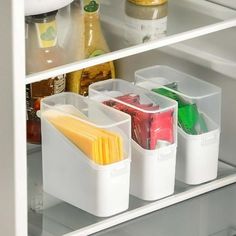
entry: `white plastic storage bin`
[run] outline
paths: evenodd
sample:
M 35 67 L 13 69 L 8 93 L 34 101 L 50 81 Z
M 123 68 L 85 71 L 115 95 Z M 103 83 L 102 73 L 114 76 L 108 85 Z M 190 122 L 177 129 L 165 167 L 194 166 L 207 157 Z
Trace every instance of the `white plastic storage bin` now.
M 181 72 L 166 66 L 160 65 L 142 69 L 135 72 L 135 84 L 171 98 L 178 101 L 178 142 L 176 170 L 176 175 L 177 179 L 186 183 L 194 185 L 203 183 L 215 179 L 217 174 L 220 132 L 221 104 L 221 89 L 213 85 L 198 79 L 190 75 Z
M 176 138 L 177 128 L 176 115 L 177 103 L 165 97 L 135 86 L 127 81 L 114 79 L 104 81 L 95 83 L 89 86 L 89 97 L 100 102 L 131 115 L 132 129 L 132 150 L 131 173 L 131 185 L 130 190 L 131 194 L 144 200 L 156 200 L 167 196 L 173 194 L 174 190 L 175 176 L 176 150 Z
M 126 210 L 129 202 L 131 139 L 131 121 L 129 116 L 88 98 L 72 93 L 62 93 L 50 97 L 44 98 L 41 103 L 42 139 L 43 181 L 43 185 L 44 191 L 60 199 L 99 217 L 107 217 Z M 76 131 L 78 122 L 82 128 L 78 132 Z M 72 140 L 73 134 L 77 137 Z M 87 137 L 82 140 L 81 136 Z M 82 146 L 78 147 L 77 142 Z M 76 135 L 80 134 L 79 139 Z

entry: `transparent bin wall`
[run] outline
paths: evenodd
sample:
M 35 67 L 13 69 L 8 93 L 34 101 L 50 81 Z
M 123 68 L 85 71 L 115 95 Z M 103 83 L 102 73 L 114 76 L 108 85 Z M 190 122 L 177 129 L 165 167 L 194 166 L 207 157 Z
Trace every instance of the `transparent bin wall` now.
M 135 72 L 135 83 L 142 87 L 150 89 L 156 88 L 164 86 L 164 88 L 170 91 L 174 92 L 182 97 L 187 101 L 194 103 L 196 103 L 200 111 L 204 112 L 211 121 L 219 128 L 221 123 L 221 89 L 214 85 L 206 82 L 177 70 L 171 68 L 171 67 L 160 65 L 142 69 Z M 167 87 L 166 85 L 177 82 L 177 91 Z
M 204 132 L 196 135 L 193 135 L 185 132 L 180 128 L 178 128 L 178 140 L 177 161 L 176 178 L 188 184 L 198 184 L 212 180 L 217 177 L 217 169 L 219 148 L 221 101 L 221 92 L 220 88 L 191 76 L 166 66 L 154 66 L 135 71 L 135 84 L 150 90 L 157 88 L 163 88 L 178 95 L 186 102 L 190 104 L 196 104 L 198 111 L 202 116 L 205 121 L 207 128 Z M 173 83 L 177 83 L 177 90 L 173 88 Z
M 159 95 L 157 96 L 154 94 L 139 87 L 135 86 L 129 82 L 119 79 L 111 80 L 113 79 L 109 80 L 108 80 L 95 83 L 89 86 L 89 97 L 93 98 L 93 100 L 96 96 L 100 101 L 102 100 L 109 99 L 113 98 L 114 100 L 116 97 L 128 94 L 138 94 L 140 97 L 140 102 L 148 104 L 148 103 L 152 103 L 160 106 L 159 110 L 150 111 L 142 109 L 139 109 L 137 106 L 136 109 L 141 111 L 142 110 L 147 113 L 151 113 L 160 112 L 165 110 L 172 109 L 176 104 L 171 100 Z
M 124 146 L 124 158 L 130 157 L 130 132 L 131 128 L 130 123 L 130 117 L 121 112 L 117 111 L 95 101 L 82 96 L 78 95 L 74 93 L 63 93 L 56 95 L 45 98 L 42 103 L 41 108 L 42 114 L 49 109 L 57 110 L 73 116 L 78 118 L 79 120 L 83 119 L 80 114 L 75 113 L 77 108 L 81 114 L 82 112 L 85 117 L 84 122 L 90 124 L 99 128 L 104 128 L 104 129 L 116 132 L 122 137 Z M 61 105 L 64 105 L 63 109 Z
M 127 209 L 129 201 L 130 163 L 130 144 L 131 136 L 130 117 L 123 113 L 89 99 L 73 93 L 63 93 L 43 99 L 41 104 L 42 138 L 43 179 L 43 183 L 44 191 L 58 198 L 97 216 L 106 217 L 116 214 Z M 103 129 L 118 133 L 122 137 L 123 143 L 123 160 L 118 161 L 111 164 L 100 165 L 91 160 L 75 145 L 48 121 L 46 115 L 48 111 L 55 109 L 78 119 Z M 86 116 L 82 118 L 78 110 Z
M 151 132 L 151 123 L 154 118 L 158 118 L 166 114 L 170 114 L 173 119 L 171 128 L 173 133 L 173 139 L 170 144 L 176 143 L 176 109 L 177 103 L 170 99 L 163 96 L 147 90 L 136 86 L 126 81 L 120 79 L 112 80 L 108 80 L 95 83 L 89 86 L 89 97 L 93 99 L 101 102 L 107 105 L 124 111 L 132 116 L 140 116 L 136 118 L 142 118 L 144 122 L 148 119 L 151 119 L 149 123 L 145 124 L 146 131 Z M 167 121 L 164 119 L 155 119 L 156 122 Z M 163 129 L 166 127 L 159 127 L 159 129 Z M 145 149 L 150 149 L 147 147 L 142 147 Z
M 168 196 L 174 192 L 175 173 L 176 153 L 176 136 L 174 133 L 174 141 L 170 144 L 160 146 L 153 150 L 149 150 L 143 147 L 133 140 L 132 143 L 131 179 L 130 193 L 135 196 L 144 200 L 156 200 Z M 173 125 L 173 132 L 176 133 L 177 126 L 176 119 L 176 113 L 177 103 L 169 99 L 149 91 L 133 85 L 129 82 L 118 79 L 114 80 L 111 80 L 95 83 L 89 86 L 89 97 L 102 102 L 107 101 L 117 102 L 126 105 L 127 107 L 131 107 L 140 112 L 150 114 L 163 114 L 172 111 L 174 120 Z M 159 107 L 153 110 L 142 108 L 140 106 L 126 102 L 118 100 L 117 97 L 128 94 L 138 95 L 142 104 L 150 104 L 159 105 Z M 139 135 L 144 135 L 143 133 Z

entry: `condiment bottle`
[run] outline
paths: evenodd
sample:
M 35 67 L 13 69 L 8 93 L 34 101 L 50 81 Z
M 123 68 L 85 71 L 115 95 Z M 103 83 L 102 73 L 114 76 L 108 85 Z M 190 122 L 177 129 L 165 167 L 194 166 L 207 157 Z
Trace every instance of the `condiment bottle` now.
M 83 14 L 84 18 L 84 48 L 85 58 L 89 58 L 101 55 L 110 51 L 108 47 L 105 39 L 103 35 L 100 23 L 99 12 L 99 4 L 95 1 L 90 1 L 89 4 L 84 6 Z M 115 77 L 115 71 L 113 61 L 105 63 L 90 67 L 77 71 L 67 74 L 67 91 L 75 92 L 85 96 L 88 95 L 88 87 L 90 84 L 95 82 L 113 78 Z
M 26 70 L 27 74 L 29 74 L 45 70 L 61 65 L 65 63 L 65 56 L 62 48 L 58 46 L 57 39 L 57 34 L 56 17 L 57 11 L 53 11 L 48 13 L 26 17 L 27 28 L 26 39 Z M 40 100 L 44 97 L 62 92 L 65 90 L 65 75 L 61 75 L 59 76 L 38 82 L 33 83 L 26 86 L 26 94 L 27 116 L 27 141 L 34 144 L 41 144 L 41 124 L 39 116 L 40 104 Z
M 150 6 L 136 5 L 126 0 L 125 7 L 125 20 L 126 24 L 125 37 L 127 45 L 137 44 L 150 41 L 155 40 L 162 38 L 166 36 L 167 28 L 168 5 L 167 3 L 160 5 Z
M 167 0 L 128 0 L 131 2 L 138 5 L 149 6 L 159 5 L 163 4 L 167 2 Z

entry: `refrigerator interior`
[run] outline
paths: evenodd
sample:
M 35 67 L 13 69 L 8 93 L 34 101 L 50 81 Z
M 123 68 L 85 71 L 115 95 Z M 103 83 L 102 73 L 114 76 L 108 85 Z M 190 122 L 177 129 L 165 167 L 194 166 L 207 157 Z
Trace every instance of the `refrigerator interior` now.
M 60 67 L 37 73 L 25 76 L 22 60 L 24 56 L 24 23 L 20 20 L 24 18 L 23 5 L 18 1 L 2 1 L 0 9 L 2 20 L 10 19 L 0 26 L 3 32 L 1 48 L 5 59 L 1 65 L 3 79 L 2 94 L 6 94 L 6 99 L 1 102 L 4 109 L 2 127 L 6 131 L 1 136 L 3 151 L 1 163 L 2 169 L 1 180 L 3 184 L 1 207 L 3 209 L 0 216 L 4 225 L 3 232 L 10 228 L 13 234 L 24 234 L 28 219 L 29 235 L 34 236 L 84 235 L 91 234 L 151 213 L 160 210 L 164 211 L 175 207 L 180 212 L 179 208 L 184 204 L 195 200 L 188 200 L 201 195 L 208 196 L 212 191 L 230 184 L 236 183 L 235 152 L 235 126 L 233 122 L 235 118 L 235 112 L 234 106 L 236 96 L 234 92 L 235 84 L 235 78 L 234 73 L 228 74 L 201 64 L 202 59 L 191 55 L 187 60 L 182 51 L 178 51 L 173 55 L 166 51 L 155 50 L 147 52 L 146 51 L 161 47 L 185 40 L 221 30 L 235 25 L 235 11 L 231 9 L 203 0 L 183 0 L 179 1 L 169 0 L 170 6 L 167 25 L 167 37 L 144 44 L 135 42 L 127 42 L 126 34 L 129 29 L 124 13 L 124 0 L 100 0 L 104 6 L 101 19 L 106 38 L 111 39 L 109 44 L 111 52 L 97 58 L 81 60 L 73 58 Z M 129 210 L 110 218 L 98 218 L 42 192 L 42 176 L 41 147 L 29 147 L 27 159 L 25 153 L 25 138 L 25 102 L 24 97 L 25 85 L 65 73 L 80 69 L 117 58 L 126 58 L 116 60 L 117 76 L 132 82 L 134 71 L 147 65 L 166 64 L 216 84 L 223 89 L 222 124 L 222 130 L 220 152 L 220 162 L 217 180 L 198 186 L 189 186 L 177 181 L 174 195 L 154 202 L 145 202 L 131 196 Z M 234 206 L 231 202 L 231 196 L 235 200 L 235 191 L 226 191 L 232 187 L 227 187 L 213 192 L 218 196 L 223 196 L 229 201 L 222 201 L 222 213 L 228 209 L 233 220 L 236 216 Z M 61 35 L 70 35 L 71 31 L 66 13 L 70 10 L 66 8 L 61 11 Z M 230 226 L 234 227 L 236 222 L 229 223 L 208 231 L 207 234 L 221 233 Z M 28 183 L 28 203 L 29 211 L 27 220 L 26 213 L 26 179 Z M 62 36 L 60 44 L 69 43 Z M 182 208 L 191 215 L 190 208 Z M 213 218 L 212 225 L 218 221 Z M 126 57 L 133 54 L 138 54 L 134 56 Z M 26 159 L 28 170 L 26 171 Z M 224 222 L 220 218 L 218 222 Z M 136 37 L 137 31 L 133 32 Z M 14 105 L 19 103 L 19 107 Z M 201 224 L 197 223 L 203 229 Z
M 220 160 L 217 179 L 206 184 L 195 186 L 190 186 L 176 180 L 174 195 L 154 202 L 143 201 L 130 195 L 130 203 L 127 211 L 109 218 L 99 218 L 59 200 L 42 192 L 42 172 L 41 151 L 39 147 L 29 145 L 28 152 L 28 221 L 29 235 L 34 236 L 85 235 L 94 233 L 113 226 L 115 227 L 95 235 L 165 235 L 169 236 L 176 235 L 183 235 L 209 236 L 214 235 L 231 236 L 235 235 L 236 220 L 236 208 L 235 204 L 236 190 L 235 185 L 223 186 L 235 183 L 236 175 L 235 139 L 236 127 L 233 122 L 236 118 L 236 110 L 233 106 L 236 102 L 236 95 L 235 91 L 236 85 L 236 73 L 234 46 L 235 28 L 226 30 L 158 49 L 150 50 L 158 46 L 159 41 L 155 41 L 140 45 L 139 54 L 127 57 L 128 53 L 137 54 L 135 46 L 143 42 L 132 41 L 140 33 L 136 30 L 130 30 L 129 20 L 124 14 L 125 1 L 100 0 L 103 5 L 101 19 L 105 36 L 109 41 L 109 46 L 115 58 L 124 57 L 115 61 L 117 77 L 132 82 L 134 78 L 134 71 L 149 66 L 161 64 L 170 66 L 216 85 L 222 88 L 222 112 L 221 129 Z M 236 16 L 235 11 L 203 0 L 196 1 L 192 0 L 186 0 L 180 1 L 170 0 L 166 35 L 170 36 L 192 30 L 229 19 Z M 66 35 L 71 29 L 64 27 L 69 23 L 66 15 L 68 8 L 60 10 L 60 19 L 61 34 Z M 27 77 L 27 84 L 39 78 L 47 78 L 48 71 Z M 69 65 L 58 69 L 65 74 L 73 67 Z M 144 47 L 149 47 L 149 51 L 141 53 Z M 88 59 L 82 66 L 91 65 Z M 57 73 L 57 69 L 50 70 L 50 74 Z M 61 44 L 66 44 L 66 38 L 62 39 Z M 109 53 L 100 58 L 109 57 Z M 114 225 L 126 222 L 118 227 Z M 129 38 L 131 31 L 134 38 Z M 128 52 L 124 51 L 131 46 Z
M 134 78 L 134 71 L 143 67 L 159 64 L 168 65 L 214 84 L 222 88 L 222 110 L 220 156 L 220 161 L 217 180 L 202 185 L 194 186 L 190 186 L 176 180 L 175 193 L 173 195 L 155 202 L 149 202 L 140 200 L 130 195 L 130 205 L 128 211 L 109 218 L 102 218 L 96 217 L 55 198 L 41 192 L 42 185 L 41 158 L 41 153 L 39 148 L 29 150 L 28 159 L 28 181 L 29 209 L 31 209 L 31 205 L 38 204 L 39 208 L 43 205 L 44 210 L 29 210 L 29 231 L 31 236 L 43 236 L 62 235 L 76 231 L 78 235 L 84 235 L 87 233 L 98 232 L 105 228 L 99 226 L 107 224 L 107 228 L 116 225 L 120 218 L 124 224 L 106 232 L 99 233 L 96 235 L 141 235 L 145 234 L 150 235 L 155 232 L 155 235 L 207 235 L 235 235 L 227 233 L 234 230 L 236 215 L 235 203 L 236 189 L 234 185 L 210 192 L 215 189 L 235 182 L 236 168 L 233 166 L 236 165 L 235 150 L 236 143 L 235 139 L 236 127 L 233 122 L 236 118 L 236 112 L 231 105 L 236 103 L 236 82 L 235 78 L 230 77 L 199 64 L 188 59 L 181 58 L 182 52 L 178 51 L 175 55 L 171 55 L 163 50 L 154 50 L 140 54 L 115 61 L 117 73 L 117 77 L 133 82 Z M 151 214 L 132 221 L 127 221 L 149 213 Z M 206 193 L 204 195 L 191 199 L 193 197 Z

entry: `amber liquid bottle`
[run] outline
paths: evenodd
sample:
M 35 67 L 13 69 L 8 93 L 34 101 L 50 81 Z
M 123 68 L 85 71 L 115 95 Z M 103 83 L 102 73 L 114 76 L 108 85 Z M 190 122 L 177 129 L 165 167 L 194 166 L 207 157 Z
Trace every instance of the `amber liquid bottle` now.
M 65 56 L 62 48 L 59 47 L 57 41 L 57 34 L 56 17 L 57 11 L 52 12 L 28 17 L 26 17 L 27 28 L 26 37 L 26 70 L 27 74 L 29 74 L 45 70 L 61 65 L 65 63 Z M 26 95 L 27 117 L 27 142 L 35 144 L 41 144 L 41 125 L 39 112 L 40 108 L 40 100 L 45 97 L 65 91 L 65 85 L 66 83 L 64 74 L 57 77 L 30 84 L 26 86 Z
M 83 10 L 84 24 L 84 41 L 84 52 L 85 58 L 89 58 L 101 55 L 110 52 L 105 39 L 103 35 L 100 23 L 99 12 L 99 4 L 95 1 L 90 1 L 88 5 L 85 5 Z M 94 66 L 77 71 L 67 74 L 67 91 L 75 92 L 85 96 L 88 95 L 88 89 L 89 85 L 95 82 L 113 78 L 115 77 L 115 71 L 113 62 L 108 62 Z

